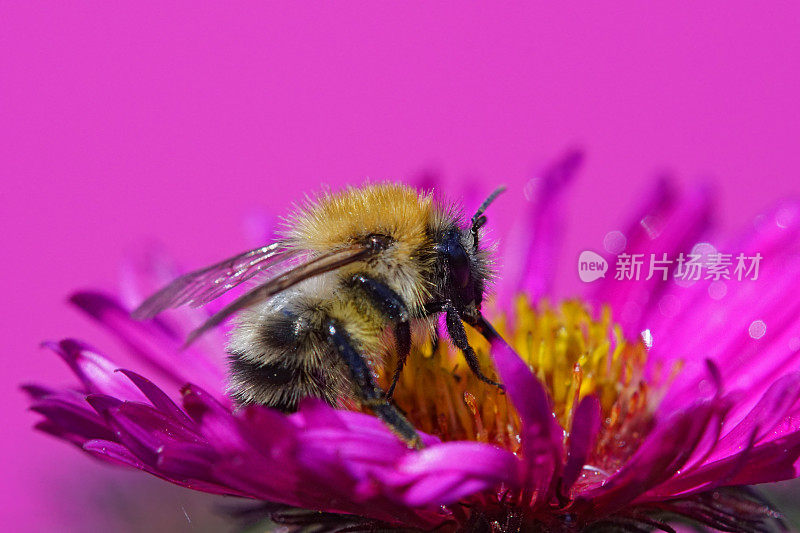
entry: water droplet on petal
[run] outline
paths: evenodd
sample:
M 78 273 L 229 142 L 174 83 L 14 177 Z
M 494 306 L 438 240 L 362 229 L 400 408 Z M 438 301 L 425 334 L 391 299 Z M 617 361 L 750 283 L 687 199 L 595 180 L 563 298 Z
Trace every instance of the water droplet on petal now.
M 646 329 L 641 332 L 642 339 L 644 343 L 647 348 L 651 348 L 653 343 L 653 337 L 652 333 L 650 329 Z
M 644 228 L 647 233 L 649 238 L 653 240 L 659 237 L 663 230 L 664 224 L 663 220 L 659 217 L 651 215 L 645 215 L 640 222 L 641 226 Z
M 754 339 L 759 339 L 763 337 L 766 331 L 766 323 L 762 320 L 754 320 L 750 325 L 748 329 L 749 335 Z
M 627 239 L 621 231 L 617 230 L 613 230 L 608 232 L 605 236 L 603 242 L 604 248 L 608 253 L 615 254 L 621 253 L 625 248 L 627 244 Z
M 658 305 L 661 313 L 663 315 L 666 317 L 673 317 L 677 315 L 680 311 L 680 301 L 675 295 L 668 294 L 661 298 Z
M 790 350 L 795 351 L 800 350 L 800 337 L 792 337 L 789 341 L 789 346 Z
M 698 261 L 703 264 L 709 264 L 711 260 L 710 256 L 717 254 L 717 250 L 715 246 L 707 242 L 702 242 L 695 244 L 690 253 L 702 256 Z
M 537 199 L 540 193 L 542 185 L 542 180 L 539 178 L 533 178 L 527 182 L 523 188 L 524 197 L 527 201 L 531 202 Z
M 719 300 L 723 298 L 727 293 L 727 287 L 726 283 L 720 280 L 718 280 L 711 283 L 708 288 L 708 292 L 710 297 L 715 300 Z
M 800 215 L 796 206 L 792 205 L 787 205 L 780 208 L 775 215 L 775 221 L 778 227 L 783 228 L 788 228 Z

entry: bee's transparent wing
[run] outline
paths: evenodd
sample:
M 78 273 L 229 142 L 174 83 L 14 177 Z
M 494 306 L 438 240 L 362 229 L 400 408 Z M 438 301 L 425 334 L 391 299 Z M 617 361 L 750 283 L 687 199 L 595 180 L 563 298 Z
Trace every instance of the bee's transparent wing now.
M 187 305 L 194 307 L 202 306 L 231 289 L 252 278 L 266 269 L 297 255 L 297 251 L 288 247 L 281 241 L 248 251 L 202 269 L 181 276 L 167 286 L 151 296 L 132 312 L 132 317 L 138 320 L 149 319 L 167 309 Z
M 307 279 L 335 270 L 344 266 L 364 259 L 375 251 L 374 248 L 362 245 L 352 245 L 345 248 L 323 253 L 293 268 L 274 277 L 238 298 L 221 310 L 213 315 L 202 325 L 190 333 L 185 343 L 186 347 L 208 330 L 218 325 L 233 314 L 243 309 L 265 300 Z

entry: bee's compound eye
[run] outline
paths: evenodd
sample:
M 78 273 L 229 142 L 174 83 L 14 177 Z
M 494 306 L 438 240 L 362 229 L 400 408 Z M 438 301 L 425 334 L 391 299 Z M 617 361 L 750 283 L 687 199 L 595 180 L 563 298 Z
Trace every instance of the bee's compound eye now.
M 370 234 L 367 239 L 367 243 L 373 248 L 377 250 L 382 250 L 388 248 L 393 241 L 391 237 L 381 234 Z
M 470 280 L 470 275 L 469 260 L 466 253 L 462 248 L 459 252 L 448 257 L 451 273 L 453 280 L 458 287 L 466 287 Z
M 438 246 L 439 251 L 445 258 L 450 275 L 451 282 L 457 287 L 462 288 L 466 287 L 470 281 L 470 266 L 469 257 L 462 245 L 457 233 L 454 232 L 447 235 Z

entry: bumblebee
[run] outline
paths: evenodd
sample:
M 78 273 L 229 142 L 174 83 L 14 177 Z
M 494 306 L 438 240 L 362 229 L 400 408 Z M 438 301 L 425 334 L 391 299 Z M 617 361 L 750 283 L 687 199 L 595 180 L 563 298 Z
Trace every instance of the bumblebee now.
M 462 322 L 468 323 L 490 341 L 498 335 L 480 311 L 486 284 L 491 275 L 489 251 L 479 246 L 481 227 L 486 223 L 485 209 L 504 189 L 494 191 L 465 226 L 457 210 L 405 185 L 384 183 L 326 193 L 297 207 L 287 220 L 281 239 L 181 277 L 149 298 L 132 313 L 135 319 L 148 319 L 166 309 L 184 305 L 201 306 L 256 276 L 265 280 L 209 318 L 187 338 L 187 344 L 238 312 L 229 343 L 230 394 L 241 404 L 262 404 L 291 413 L 303 397 L 318 397 L 335 406 L 348 398 L 368 407 L 411 447 L 421 447 L 420 436 L 390 400 L 411 346 L 413 326 L 426 326 L 436 331 L 436 319 L 443 314 L 447 333 L 479 380 L 503 388 L 483 374 Z M 372 373 L 392 349 L 398 356 L 391 384 L 385 393 L 377 384 Z

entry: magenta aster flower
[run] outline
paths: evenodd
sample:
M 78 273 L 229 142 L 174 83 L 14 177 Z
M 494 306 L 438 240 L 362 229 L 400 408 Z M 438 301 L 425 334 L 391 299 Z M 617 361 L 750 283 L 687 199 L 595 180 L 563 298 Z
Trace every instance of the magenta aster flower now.
M 759 280 L 703 279 L 687 282 L 660 279 L 619 281 L 609 272 L 584 299 L 552 303 L 553 256 L 560 238 L 560 201 L 581 157 L 573 152 L 547 169 L 533 185 L 527 223 L 508 239 L 514 252 L 502 256 L 493 321 L 506 341 L 491 346 L 476 334 L 470 339 L 486 369 L 493 364 L 507 394 L 478 380 L 449 346 L 424 343 L 414 348 L 395 392 L 396 403 L 420 432 L 426 448 L 411 451 L 384 424 L 367 412 L 339 410 L 308 399 L 290 416 L 259 405 L 237 410 L 225 393 L 223 335 L 212 331 L 184 352 L 179 349 L 187 333 L 209 316 L 207 310 L 178 311 L 143 323 L 130 319 L 130 309 L 176 275 L 157 257 L 130 267 L 121 299 L 97 293 L 76 293 L 71 301 L 121 340 L 138 371 L 123 369 L 92 347 L 76 339 L 45 344 L 65 360 L 81 383 L 75 390 L 26 385 L 34 410 L 46 417 L 36 426 L 105 461 L 138 469 L 187 488 L 264 502 L 257 510 L 274 521 L 297 529 L 314 524 L 328 531 L 379 529 L 471 531 L 673 531 L 668 524 L 679 518 L 722 531 L 765 531 L 780 524 L 780 516 L 744 486 L 800 476 L 800 305 L 794 296 L 800 280 L 800 205 L 784 204 L 759 219 L 754 229 L 712 251 L 763 255 Z M 635 215 L 627 231 L 610 236 L 609 251 L 676 256 L 697 246 L 708 235 L 709 194 L 681 196 L 664 181 Z M 386 384 L 385 368 L 378 377 Z

